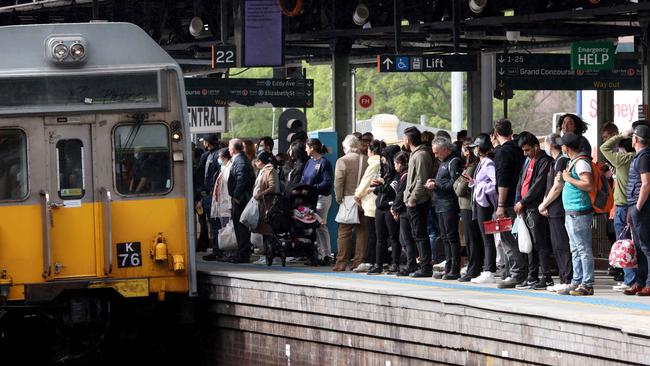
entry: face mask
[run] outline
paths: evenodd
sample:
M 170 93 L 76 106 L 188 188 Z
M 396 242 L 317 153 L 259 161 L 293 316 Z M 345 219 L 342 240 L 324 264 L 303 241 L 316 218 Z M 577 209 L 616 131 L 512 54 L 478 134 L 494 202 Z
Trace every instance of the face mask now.
M 134 153 L 134 158 L 136 159 L 140 159 L 142 156 L 142 154 L 140 153 Z
M 217 158 L 217 161 L 219 165 L 223 165 L 223 160 L 219 158 L 218 160 Z

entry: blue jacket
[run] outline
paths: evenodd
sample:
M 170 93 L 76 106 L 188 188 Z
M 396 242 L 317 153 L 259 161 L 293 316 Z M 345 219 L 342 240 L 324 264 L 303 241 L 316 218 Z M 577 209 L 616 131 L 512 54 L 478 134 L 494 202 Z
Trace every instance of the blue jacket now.
M 310 159 L 306 164 L 303 170 L 301 184 L 308 184 L 314 186 L 317 190 L 318 194 L 322 196 L 327 196 L 332 194 L 333 170 L 331 163 L 323 157 L 319 160 Z
M 641 185 L 641 176 L 638 169 L 639 159 L 643 156 L 650 153 L 650 148 L 646 148 L 638 152 L 631 164 L 630 169 L 628 175 L 628 180 L 626 189 L 626 193 L 627 201 L 630 205 L 635 204 L 639 197 Z
M 255 181 L 255 176 L 250 162 L 244 153 L 241 153 L 233 158 L 228 181 L 228 190 L 231 197 L 240 201 L 240 204 L 247 204 L 251 197 Z

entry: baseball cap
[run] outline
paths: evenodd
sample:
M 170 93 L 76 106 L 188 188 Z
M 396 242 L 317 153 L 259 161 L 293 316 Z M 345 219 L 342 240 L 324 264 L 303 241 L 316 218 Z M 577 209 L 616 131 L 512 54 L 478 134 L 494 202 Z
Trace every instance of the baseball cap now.
M 634 130 L 634 135 L 643 139 L 650 139 L 650 126 L 643 124 L 636 126 Z
M 577 135 L 573 133 L 567 133 L 562 136 L 562 145 L 566 146 L 572 149 L 579 149 L 580 143 L 580 136 Z

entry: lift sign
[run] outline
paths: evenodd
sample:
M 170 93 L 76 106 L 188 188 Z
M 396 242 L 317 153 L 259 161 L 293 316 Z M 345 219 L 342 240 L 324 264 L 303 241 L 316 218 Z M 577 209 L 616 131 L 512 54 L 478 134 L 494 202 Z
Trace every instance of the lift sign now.
M 612 42 L 576 42 L 572 44 L 571 61 L 571 66 L 572 70 L 611 70 L 614 68 L 615 48 Z
M 118 268 L 133 267 L 138 267 L 142 266 L 141 255 L 141 242 L 128 242 L 126 243 L 117 243 Z

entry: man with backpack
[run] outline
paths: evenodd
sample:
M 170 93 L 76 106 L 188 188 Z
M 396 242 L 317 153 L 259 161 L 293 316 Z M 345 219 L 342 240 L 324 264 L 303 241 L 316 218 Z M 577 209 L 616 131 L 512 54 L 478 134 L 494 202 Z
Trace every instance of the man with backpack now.
M 590 157 L 580 152 L 580 137 L 573 133 L 566 133 L 562 138 L 562 142 L 565 152 L 571 160 L 567 168 L 563 173 L 561 178 L 565 182 L 562 193 L 562 200 L 566 214 L 565 224 L 569 238 L 572 256 L 573 272 L 573 277 L 570 287 L 558 292 L 565 295 L 580 296 L 593 295 L 594 271 L 594 261 L 592 249 L 592 221 L 594 212 L 589 192 L 591 192 L 594 184 L 594 172 Z

